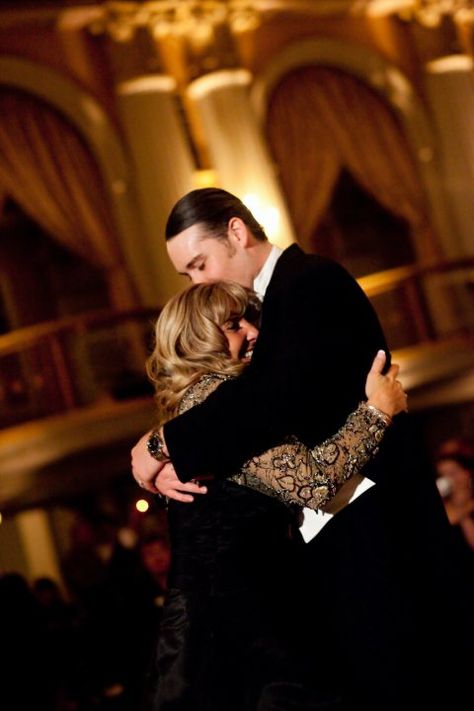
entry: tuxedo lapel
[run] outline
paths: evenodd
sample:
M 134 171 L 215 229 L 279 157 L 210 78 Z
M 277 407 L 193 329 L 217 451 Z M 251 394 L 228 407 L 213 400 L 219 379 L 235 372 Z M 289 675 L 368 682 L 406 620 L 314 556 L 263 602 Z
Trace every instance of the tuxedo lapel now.
M 265 297 L 264 302 L 278 289 L 278 286 L 285 283 L 287 277 L 293 274 L 295 269 L 303 264 L 307 256 L 297 244 L 292 244 L 283 252 L 276 265 L 271 279 L 269 283 Z

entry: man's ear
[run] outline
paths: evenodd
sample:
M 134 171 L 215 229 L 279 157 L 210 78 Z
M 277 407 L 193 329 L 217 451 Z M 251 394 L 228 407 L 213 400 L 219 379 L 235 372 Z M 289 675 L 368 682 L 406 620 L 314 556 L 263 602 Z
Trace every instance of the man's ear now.
M 242 219 L 238 217 L 232 217 L 228 223 L 228 237 L 233 243 L 237 242 L 239 246 L 245 248 L 251 244 L 251 237 L 250 230 Z

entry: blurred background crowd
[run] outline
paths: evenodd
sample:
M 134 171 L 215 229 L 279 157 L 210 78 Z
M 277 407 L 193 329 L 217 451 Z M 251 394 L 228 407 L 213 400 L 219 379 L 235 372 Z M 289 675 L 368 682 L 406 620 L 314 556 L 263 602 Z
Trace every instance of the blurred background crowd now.
M 71 518 L 70 535 L 61 564 L 62 585 L 47 576 L 29 580 L 19 572 L 10 572 L 0 575 L 0 626 L 5 659 L 2 677 L 2 706 L 7 709 L 40 709 L 46 711 L 87 711 L 91 710 L 132 711 L 139 708 L 145 676 L 152 659 L 165 592 L 169 557 L 164 507 L 152 501 L 149 509 L 147 499 L 131 496 L 128 506 L 126 498 L 108 493 L 98 501 L 84 501 Z

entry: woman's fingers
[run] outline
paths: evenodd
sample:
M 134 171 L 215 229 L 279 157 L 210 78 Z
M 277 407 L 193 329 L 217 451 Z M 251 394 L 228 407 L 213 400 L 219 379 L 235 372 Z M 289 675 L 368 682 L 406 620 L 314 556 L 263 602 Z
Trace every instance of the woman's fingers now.
M 379 350 L 376 355 L 374 359 L 370 369 L 369 374 L 381 374 L 386 362 L 386 354 L 384 350 Z
M 194 501 L 194 497 L 190 495 L 186 495 L 181 493 L 177 491 L 172 491 L 168 496 L 169 499 L 171 499 L 182 502 L 186 503 L 190 503 Z
M 184 483 L 179 480 L 171 463 L 167 463 L 155 479 L 154 484 L 160 494 L 174 500 L 185 502 L 192 502 L 194 499 L 193 494 L 203 494 L 207 493 L 207 488 L 194 481 Z
M 386 374 L 386 376 L 393 380 L 397 378 L 399 372 L 400 366 L 396 363 L 392 363 L 392 364 Z

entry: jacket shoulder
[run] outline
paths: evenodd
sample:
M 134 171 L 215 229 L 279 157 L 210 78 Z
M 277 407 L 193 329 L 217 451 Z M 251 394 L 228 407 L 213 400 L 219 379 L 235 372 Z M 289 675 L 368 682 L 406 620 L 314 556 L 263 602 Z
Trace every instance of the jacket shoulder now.
M 312 284 L 320 283 L 324 285 L 345 282 L 357 283 L 354 277 L 339 263 L 331 259 L 314 254 L 308 254 L 295 244 L 286 249 L 277 264 L 274 274 L 274 287 L 304 284 L 309 280 Z

